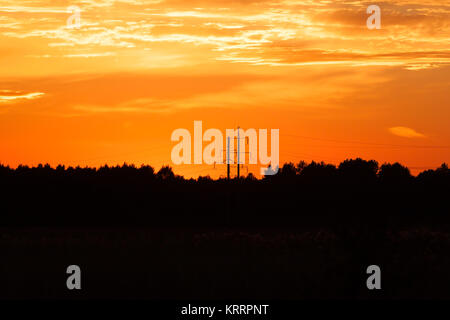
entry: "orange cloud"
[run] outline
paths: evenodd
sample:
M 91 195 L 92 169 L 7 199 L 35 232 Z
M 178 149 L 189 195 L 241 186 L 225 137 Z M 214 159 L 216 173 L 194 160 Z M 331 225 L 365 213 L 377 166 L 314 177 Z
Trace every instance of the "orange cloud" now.
M 417 132 L 413 129 L 407 127 L 397 126 L 399 127 L 395 127 L 389 128 L 389 131 L 393 134 L 401 137 L 410 138 L 422 138 L 426 136 L 422 134 Z

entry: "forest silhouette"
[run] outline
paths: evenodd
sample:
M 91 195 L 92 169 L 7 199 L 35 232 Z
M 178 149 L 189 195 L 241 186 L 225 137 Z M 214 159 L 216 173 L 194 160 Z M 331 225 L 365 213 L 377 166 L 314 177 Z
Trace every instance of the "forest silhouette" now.
M 230 180 L 222 179 L 214 180 L 207 176 L 201 176 L 197 179 L 187 179 L 174 173 L 172 167 L 164 166 L 156 172 L 153 167 L 146 165 L 103 166 L 99 168 L 58 166 L 53 168 L 47 164 L 34 167 L 20 165 L 14 169 L 0 164 L 0 184 L 3 207 L 2 226 L 41 226 L 58 225 L 62 226 L 159 225 L 204 225 L 227 226 L 290 225 L 294 223 L 310 223 L 336 224 L 352 222 L 348 218 L 357 218 L 360 223 L 389 218 L 391 222 L 413 223 L 418 220 L 433 223 L 448 219 L 448 203 L 447 199 L 450 183 L 450 170 L 445 163 L 435 170 L 426 170 L 413 177 L 408 168 L 398 163 L 379 165 L 377 161 L 357 158 L 344 161 L 337 166 L 320 162 L 285 163 L 280 169 L 278 174 L 258 179 L 250 173 L 245 177 Z

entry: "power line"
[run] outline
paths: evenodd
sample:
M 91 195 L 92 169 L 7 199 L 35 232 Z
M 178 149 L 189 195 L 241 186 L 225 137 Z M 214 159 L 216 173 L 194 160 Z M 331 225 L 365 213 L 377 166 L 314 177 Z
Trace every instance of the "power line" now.
M 429 146 L 421 145 L 410 145 L 388 144 L 378 143 L 372 142 L 354 141 L 350 141 L 331 139 L 327 139 L 308 136 L 297 135 L 293 134 L 287 134 L 283 133 L 282 135 L 286 136 L 290 136 L 298 138 L 305 139 L 330 142 L 337 143 L 357 144 L 368 145 L 387 147 L 410 148 L 420 148 L 441 149 L 445 149 L 449 148 L 450 150 L 450 146 L 445 146 L 433 145 Z

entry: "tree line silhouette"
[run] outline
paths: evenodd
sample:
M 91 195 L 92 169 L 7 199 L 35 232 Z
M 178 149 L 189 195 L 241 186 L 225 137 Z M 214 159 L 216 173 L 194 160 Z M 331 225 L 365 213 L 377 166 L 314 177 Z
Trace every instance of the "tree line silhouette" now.
M 390 184 L 407 184 L 415 181 L 437 185 L 448 184 L 450 175 L 450 170 L 446 162 L 434 170 L 430 169 L 422 172 L 416 177 L 411 174 L 409 169 L 397 162 L 393 164 L 387 163 L 380 166 L 376 160 L 348 159 L 336 165 L 313 161 L 309 163 L 301 160 L 297 165 L 291 162 L 283 164 L 278 175 L 266 176 L 262 179 L 289 183 L 293 181 L 311 183 L 321 183 L 368 184 L 379 182 Z M 117 182 L 149 182 L 153 183 L 164 182 L 179 182 L 187 181 L 191 182 L 196 179 L 186 179 L 182 176 L 176 175 L 170 166 L 163 166 L 157 173 L 151 165 L 143 165 L 139 167 L 125 163 L 121 166 L 111 166 L 105 165 L 98 168 L 86 167 L 76 167 L 60 165 L 54 168 L 47 164 L 40 164 L 34 168 L 26 165 L 19 165 L 16 169 L 0 164 L 0 176 L 3 180 L 14 179 L 23 181 L 37 179 L 71 179 L 78 180 L 89 179 L 104 180 L 113 179 Z M 254 181 L 259 180 L 250 172 L 246 177 L 237 180 L 243 181 Z M 213 180 L 208 176 L 201 176 L 197 179 L 198 183 Z M 225 179 L 220 177 L 219 181 Z
M 445 199 L 450 187 L 450 170 L 445 162 L 438 169 L 424 171 L 416 176 L 412 176 L 408 168 L 398 163 L 380 165 L 375 160 L 347 159 L 337 166 L 321 162 L 286 163 L 280 169 L 278 174 L 258 179 L 250 173 L 244 178 L 228 180 L 222 178 L 215 180 L 203 175 L 197 179 L 187 179 L 174 173 L 172 167 L 164 166 L 158 171 L 147 165 L 137 167 L 133 165 L 111 166 L 106 165 L 98 168 L 58 166 L 54 168 L 47 164 L 34 167 L 20 165 L 14 169 L 0 164 L 0 188 L 3 206 L 2 225 L 142 225 L 209 225 L 220 226 L 263 225 L 283 225 L 316 223 L 333 224 L 370 221 L 373 213 L 377 220 L 389 218 L 393 221 L 412 222 L 421 217 L 431 223 L 443 219 L 448 219 L 448 205 Z

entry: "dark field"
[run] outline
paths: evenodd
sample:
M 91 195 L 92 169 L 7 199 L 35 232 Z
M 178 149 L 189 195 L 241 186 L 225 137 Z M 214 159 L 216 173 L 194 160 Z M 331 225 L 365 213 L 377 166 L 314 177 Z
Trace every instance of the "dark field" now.
M 411 176 L 408 169 L 397 164 L 379 166 L 376 162 L 357 159 L 344 162 L 338 167 L 321 163 L 285 165 L 276 176 L 260 180 L 250 177 L 233 180 L 212 180 L 206 177 L 191 181 L 177 176 L 167 167 L 155 173 L 151 167 L 53 168 L 46 166 L 12 169 L 0 166 L 0 298 L 45 298 L 206 299 L 359 299 L 450 298 L 450 171 L 446 165 L 422 173 L 416 177 Z M 66 267 L 79 264 L 82 274 L 82 289 L 69 291 L 66 286 Z M 366 268 L 377 264 L 381 269 L 381 290 L 368 290 Z
M 0 246 L 2 257 L 0 264 L 1 298 L 100 298 L 203 299 L 242 298 L 265 299 L 354 298 L 450 298 L 449 280 L 450 260 L 450 236 L 448 232 L 422 229 L 412 229 L 386 234 L 375 248 L 361 235 L 354 239 L 343 239 L 328 230 L 301 231 L 289 230 L 242 231 L 222 230 L 197 230 L 185 231 L 178 229 L 134 229 L 118 230 L 108 229 L 65 230 L 33 229 L 3 230 L 1 231 Z M 378 264 L 382 271 L 382 291 L 368 292 L 365 282 L 367 277 L 365 268 L 371 264 Z M 65 270 L 71 264 L 78 264 L 82 270 L 82 291 L 68 291 L 65 284 L 67 276 Z

